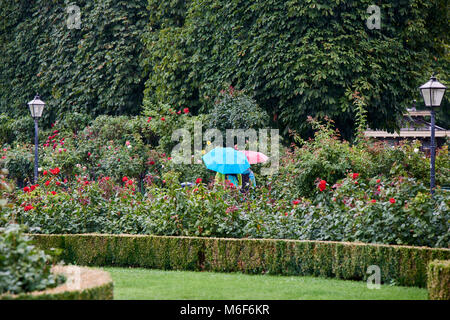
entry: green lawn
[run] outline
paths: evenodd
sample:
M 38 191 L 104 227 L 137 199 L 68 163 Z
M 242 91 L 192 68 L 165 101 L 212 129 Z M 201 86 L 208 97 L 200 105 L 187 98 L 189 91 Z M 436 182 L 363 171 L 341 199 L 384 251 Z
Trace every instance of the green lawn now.
M 413 287 L 403 287 L 383 285 L 379 290 L 372 290 L 368 289 L 365 282 L 340 280 L 310 277 L 288 276 L 250 275 L 234 273 L 191 272 L 183 271 L 167 271 L 147 269 L 127 268 L 103 268 L 111 273 L 114 283 L 114 291 L 115 299 L 156 299 L 160 300 L 185 299 L 225 300 L 230 299 L 242 300 L 251 299 L 267 299 L 271 300 L 284 299 L 288 300 L 297 299 L 397 299 L 427 299 L 427 290 Z

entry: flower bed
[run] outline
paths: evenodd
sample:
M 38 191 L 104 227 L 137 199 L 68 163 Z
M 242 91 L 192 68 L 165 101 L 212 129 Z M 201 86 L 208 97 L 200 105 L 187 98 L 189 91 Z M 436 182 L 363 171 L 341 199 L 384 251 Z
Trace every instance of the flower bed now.
M 333 186 L 320 181 L 315 198 L 309 198 L 290 199 L 278 198 L 274 191 L 264 187 L 253 189 L 245 195 L 232 188 L 214 187 L 201 182 L 190 188 L 183 188 L 167 180 L 166 187 L 149 186 L 145 195 L 135 191 L 135 181 L 125 176 L 119 185 L 107 177 L 94 181 L 80 179 L 67 183 L 60 177 L 58 172 L 54 170 L 46 175 L 42 184 L 28 187 L 14 195 L 16 206 L 2 212 L 3 223 L 13 220 L 28 227 L 28 232 L 49 234 L 64 233 L 114 233 L 141 234 L 243 238 L 263 238 L 340 241 L 358 241 L 372 243 L 401 244 L 435 247 L 449 247 L 450 200 L 444 191 L 437 190 L 432 200 L 426 186 L 411 178 L 400 178 L 393 180 L 376 178 L 364 179 L 353 173 Z
M 148 114 L 149 118 L 99 117 L 82 131 L 73 132 L 68 128 L 53 128 L 44 144 L 43 168 L 37 184 L 30 184 L 7 194 L 11 208 L 5 208 L 0 214 L 0 227 L 12 221 L 25 225 L 30 233 L 72 233 L 139 234 L 243 238 L 264 238 L 363 242 L 436 247 L 450 247 L 450 194 L 439 187 L 448 184 L 450 163 L 447 145 L 438 151 L 436 159 L 438 188 L 433 199 L 430 195 L 428 185 L 429 159 L 418 150 L 418 142 L 402 144 L 393 148 L 360 139 L 354 145 L 342 140 L 333 128 L 331 119 L 323 123 L 313 119 L 309 120 L 316 132 L 313 140 L 305 141 L 294 135 L 296 144 L 283 149 L 279 172 L 271 176 L 258 175 L 259 165 L 252 165 L 259 185 L 245 195 L 230 187 L 213 186 L 210 179 L 213 173 L 207 172 L 203 165 L 175 165 L 167 151 L 173 144 L 170 138 L 174 128 L 184 126 L 190 129 L 197 116 L 191 116 L 189 109 L 176 111 L 169 106 L 162 106 Z M 6 164 L 19 163 L 26 163 L 8 146 L 0 151 Z M 158 152 L 153 148 L 154 140 L 149 137 L 150 132 L 158 133 Z M 180 182 L 191 181 L 195 186 L 182 188 Z

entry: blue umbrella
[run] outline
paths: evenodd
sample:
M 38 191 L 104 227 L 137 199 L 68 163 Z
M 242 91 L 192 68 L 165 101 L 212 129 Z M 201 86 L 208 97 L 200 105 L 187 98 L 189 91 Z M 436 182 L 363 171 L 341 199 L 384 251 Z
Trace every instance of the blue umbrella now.
M 245 154 L 232 148 L 227 147 L 227 148 L 218 147 L 205 154 L 202 158 L 207 168 L 214 171 L 224 174 L 240 174 L 247 170 L 250 166 L 247 158 Z

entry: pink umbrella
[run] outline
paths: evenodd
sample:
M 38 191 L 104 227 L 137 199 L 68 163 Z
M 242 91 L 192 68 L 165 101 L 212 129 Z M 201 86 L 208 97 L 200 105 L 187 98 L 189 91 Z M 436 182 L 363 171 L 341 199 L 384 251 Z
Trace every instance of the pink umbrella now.
M 244 150 L 243 151 L 239 150 L 242 152 L 246 155 L 250 164 L 262 163 L 268 160 L 268 157 L 264 154 L 260 152 Z

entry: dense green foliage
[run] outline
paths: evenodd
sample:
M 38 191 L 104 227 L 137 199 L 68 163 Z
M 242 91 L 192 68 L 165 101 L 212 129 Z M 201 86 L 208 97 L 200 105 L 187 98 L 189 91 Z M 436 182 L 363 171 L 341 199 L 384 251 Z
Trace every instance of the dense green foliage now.
M 354 108 L 351 102 L 351 92 L 358 91 L 365 97 L 369 106 L 368 117 L 371 127 L 394 127 L 396 119 L 411 104 L 414 97 L 419 101 L 418 85 L 426 81 L 432 68 L 438 71 L 448 70 L 448 60 L 434 58 L 444 56 L 444 45 L 448 40 L 448 22 L 446 18 L 445 1 L 424 2 L 416 0 L 379 3 L 381 11 L 381 30 L 371 30 L 365 25 L 369 15 L 366 10 L 374 2 L 369 0 L 353 1 L 254 1 L 232 0 L 234 1 L 210 0 L 206 1 L 188 1 L 185 16 L 178 1 L 169 2 L 166 15 L 150 16 L 150 31 L 144 39 L 150 54 L 145 63 L 152 68 L 143 103 L 160 101 L 177 106 L 188 105 L 196 110 L 210 110 L 219 91 L 230 84 L 239 89 L 246 89 L 286 132 L 290 129 L 306 130 L 304 123 L 307 116 L 331 116 L 346 135 L 354 122 Z
M 95 181 L 80 177 L 75 181 L 64 182 L 59 173 L 50 173 L 40 181 L 40 186 L 28 187 L 14 195 L 15 206 L 3 213 L 3 221 L 14 220 L 26 226 L 29 231 L 35 233 L 116 233 L 199 236 L 213 237 L 298 239 L 305 240 L 358 241 L 371 243 L 404 244 L 434 247 L 448 247 L 450 243 L 450 203 L 448 193 L 438 189 L 433 199 L 429 196 L 428 187 L 414 179 L 401 177 L 392 180 L 372 178 L 356 178 L 353 173 L 333 186 L 326 186 L 324 190 L 318 189 L 312 199 L 279 197 L 279 190 L 264 187 L 252 189 L 249 194 L 243 194 L 233 188 L 219 186 L 209 187 L 201 182 L 191 188 L 181 188 L 177 181 L 165 180 L 162 188 L 152 181 L 147 181 L 146 194 L 137 193 L 135 182 L 126 177 L 117 185 L 108 176 Z
M 0 212 L 5 208 L 8 206 L 11 206 L 11 204 L 8 204 L 8 201 L 5 196 L 4 198 L 4 193 L 8 192 L 12 192 L 13 190 L 12 186 L 8 184 L 5 180 L 6 175 L 8 172 L 7 170 L 3 169 L 1 169 L 0 172 Z
M 26 292 L 37 291 L 56 286 L 65 279 L 59 276 L 55 276 L 50 273 L 50 256 L 46 254 L 35 246 L 28 237 L 22 234 L 18 225 L 12 224 L 0 229 L 0 295 L 5 293 L 18 294 Z
M 218 99 L 212 108 L 209 112 L 208 117 L 209 122 L 208 126 L 212 128 L 216 128 L 220 130 L 224 133 L 224 137 L 227 129 L 252 129 L 256 130 L 262 128 L 267 128 L 269 121 L 268 114 L 257 105 L 255 101 L 243 93 L 234 90 L 231 86 L 228 91 L 223 91 L 219 94 Z
M 147 0 L 120 1 L 108 0 L 99 2 L 82 0 L 75 3 L 66 0 L 42 0 L 38 1 L 3 1 L 0 7 L 0 46 L 2 53 L 0 59 L 0 113 L 5 113 L 14 120 L 23 115 L 29 118 L 27 104 L 38 91 L 48 105 L 43 117 L 47 125 L 55 118 L 62 119 L 69 112 L 79 111 L 93 115 L 104 114 L 132 114 L 138 112 L 142 100 L 145 77 L 145 73 L 140 64 L 143 48 L 140 39 L 148 19 Z M 72 13 L 67 12 L 67 6 L 75 4 L 81 9 L 81 24 L 80 29 L 75 28 L 69 29 L 66 23 Z
M 357 173 L 363 177 L 379 177 L 383 176 L 393 178 L 401 176 L 406 177 L 413 177 L 425 185 L 429 184 L 429 177 L 430 159 L 423 154 L 420 150 L 421 145 L 420 141 L 402 141 L 398 146 L 391 148 L 386 143 L 369 140 L 362 140 L 357 144 L 353 145 L 341 139 L 339 132 L 334 129 L 332 120 L 322 122 L 309 118 L 308 120 L 315 131 L 314 138 L 307 141 L 301 139 L 298 135 L 294 135 L 295 144 L 281 156 L 279 172 L 267 178 L 268 183 L 277 191 L 282 192 L 277 196 L 295 198 L 303 196 L 312 196 L 316 188 L 318 178 L 323 179 L 331 186 L 351 172 Z M 441 186 L 450 186 L 450 158 L 447 144 L 437 151 L 436 160 L 436 176 L 437 184 Z
M 357 243 L 247 239 L 225 239 L 221 238 L 113 235 L 104 235 L 34 235 L 33 238 L 42 249 L 54 247 L 64 249 L 61 257 L 64 261 L 81 265 L 137 267 L 172 270 L 184 270 L 226 272 L 238 272 L 254 274 L 307 275 L 357 280 L 368 279 L 367 268 L 371 265 L 379 265 L 381 272 L 381 282 L 386 283 L 394 283 L 398 285 L 426 287 L 427 264 L 434 259 L 446 260 L 450 255 L 450 250 L 419 247 L 378 245 Z
M 450 300 L 450 260 L 435 260 L 430 262 L 428 266 L 427 277 L 427 286 L 429 294 L 429 298 L 432 300 Z
M 211 111 L 221 90 L 233 86 L 238 90 L 243 90 L 262 107 L 285 133 L 290 129 L 309 131 L 304 123 L 307 116 L 331 116 L 347 137 L 353 124 L 354 107 L 351 103 L 350 92 L 359 91 L 367 99 L 369 124 L 373 127 L 394 127 L 396 118 L 415 98 L 421 102 L 417 88 L 435 69 L 445 84 L 450 63 L 448 55 L 448 22 L 444 0 L 424 1 L 415 0 L 397 1 L 379 5 L 381 10 L 381 29 L 370 30 L 366 25 L 368 6 L 374 4 L 369 0 L 347 1 L 255 1 L 251 3 L 241 0 L 175 1 L 144 0 L 95 2 L 83 0 L 76 2 L 81 14 L 81 29 L 67 27 L 72 14 L 66 10 L 72 3 L 67 0 L 51 0 L 27 1 L 4 1 L 0 6 L 0 124 L 0 140 L 10 142 L 29 138 L 33 130 L 26 104 L 38 91 L 47 104 L 43 125 L 48 126 L 56 119 L 64 119 L 74 112 L 96 116 L 100 114 L 137 115 L 142 107 L 166 103 L 176 109 L 189 107 L 194 114 Z M 443 125 L 448 124 L 448 95 L 446 95 L 440 117 Z

